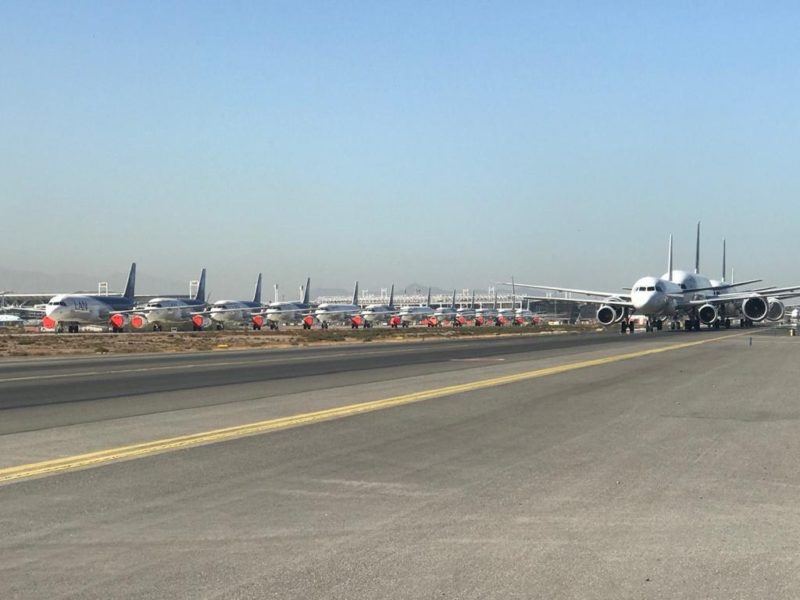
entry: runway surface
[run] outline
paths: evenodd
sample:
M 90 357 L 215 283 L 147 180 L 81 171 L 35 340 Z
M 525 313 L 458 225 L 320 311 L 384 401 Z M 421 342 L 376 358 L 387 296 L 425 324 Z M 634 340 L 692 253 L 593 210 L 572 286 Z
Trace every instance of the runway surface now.
M 796 597 L 800 586 L 800 472 L 797 468 L 800 373 L 798 342 L 779 331 L 735 332 L 736 336 L 715 332 L 621 336 L 615 334 L 343 347 L 269 352 L 5 362 L 0 368 L 1 468 L 325 410 L 337 410 L 410 394 L 422 400 L 296 427 L 9 483 L 1 486 L 0 595 L 4 598 L 212 597 L 229 598 L 642 598 Z M 425 392 L 461 385 L 472 391 L 425 396 Z

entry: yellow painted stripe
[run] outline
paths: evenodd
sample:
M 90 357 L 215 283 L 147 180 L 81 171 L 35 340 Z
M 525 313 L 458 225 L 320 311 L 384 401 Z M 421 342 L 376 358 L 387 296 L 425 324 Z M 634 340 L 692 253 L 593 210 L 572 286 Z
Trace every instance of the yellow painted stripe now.
M 0 469 L 0 483 L 8 482 L 106 464 L 115 461 L 145 457 L 154 454 L 240 438 L 379 410 L 446 396 L 514 383 L 591 367 L 603 365 L 700 345 L 743 335 L 739 333 L 694 341 L 554 366 L 521 373 L 444 387 L 377 400 L 235 426 L 72 456 Z

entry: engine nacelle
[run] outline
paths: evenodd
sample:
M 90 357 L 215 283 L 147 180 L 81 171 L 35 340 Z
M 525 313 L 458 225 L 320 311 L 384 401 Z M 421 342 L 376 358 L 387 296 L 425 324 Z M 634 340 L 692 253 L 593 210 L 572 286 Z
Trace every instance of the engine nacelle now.
M 699 309 L 698 314 L 700 320 L 703 324 L 710 325 L 716 322 L 718 317 L 718 311 L 717 307 L 711 304 L 705 304 Z
M 360 327 L 364 324 L 364 320 L 362 316 L 360 315 L 353 315 L 350 320 L 351 322 L 351 328 L 356 328 L 356 329 Z
M 260 314 L 254 314 L 251 318 L 253 328 L 259 330 L 262 328 L 265 322 L 265 317 Z
M 191 317 L 192 324 L 195 328 L 202 329 L 207 326 L 211 321 L 204 316 L 200 314 L 196 314 Z
M 110 326 L 114 329 L 119 330 L 123 329 L 128 322 L 128 318 L 122 314 L 117 313 L 110 316 L 109 321 Z
M 133 329 L 141 329 L 145 327 L 147 323 L 147 320 L 145 316 L 141 314 L 134 313 L 130 317 L 130 324 Z
M 620 307 L 608 305 L 602 305 L 597 311 L 596 318 L 599 323 L 606 326 L 617 323 L 623 319 L 624 315 L 624 309 Z
M 763 320 L 767 317 L 769 310 L 769 306 L 767 300 L 761 296 L 756 295 L 745 299 L 742 303 L 742 312 L 745 317 L 755 322 L 759 322 Z
M 772 321 L 779 321 L 783 319 L 785 315 L 785 307 L 784 303 L 779 300 L 775 299 L 770 299 L 768 305 L 768 309 L 767 320 Z

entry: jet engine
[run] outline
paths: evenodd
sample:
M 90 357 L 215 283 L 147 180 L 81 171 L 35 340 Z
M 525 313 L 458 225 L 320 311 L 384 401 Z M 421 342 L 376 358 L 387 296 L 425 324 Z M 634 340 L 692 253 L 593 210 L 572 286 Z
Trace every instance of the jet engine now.
M 742 312 L 745 317 L 755 322 L 759 322 L 763 320 L 767 317 L 769 310 L 769 306 L 767 300 L 761 296 L 755 295 L 745 299 L 742 303 Z
M 711 304 L 706 304 L 701 306 L 698 312 L 698 315 L 702 323 L 708 325 L 712 324 L 717 321 L 718 315 L 718 311 L 717 307 Z
M 390 326 L 393 328 L 398 328 L 401 324 L 401 319 L 399 316 L 395 315 L 391 317 L 390 322 Z
M 128 321 L 125 315 L 117 313 L 110 316 L 109 323 L 115 330 L 120 330 L 124 328 Z
M 351 328 L 357 329 L 358 328 L 362 325 L 363 325 L 364 320 L 363 319 L 360 315 L 353 315 L 351 318 Z
M 596 318 L 599 323 L 605 326 L 616 323 L 622 320 L 624 316 L 624 310 L 622 307 L 609 305 L 602 305 L 597 311 Z M 619 300 L 616 298 L 612 298 L 609 300 Z
M 194 314 L 191 319 L 193 327 L 193 330 L 197 331 L 201 330 L 208 325 L 209 321 L 206 317 L 200 314 Z
M 253 330 L 259 330 L 264 326 L 265 320 L 263 316 L 259 314 L 254 314 L 251 319 Z
M 133 314 L 130 318 L 130 324 L 132 328 L 137 329 L 142 329 L 146 324 L 146 319 L 143 315 L 139 314 Z
M 768 311 L 766 318 L 770 321 L 779 321 L 784 318 L 785 312 L 785 307 L 784 303 L 779 300 L 775 299 L 771 299 L 769 302 Z

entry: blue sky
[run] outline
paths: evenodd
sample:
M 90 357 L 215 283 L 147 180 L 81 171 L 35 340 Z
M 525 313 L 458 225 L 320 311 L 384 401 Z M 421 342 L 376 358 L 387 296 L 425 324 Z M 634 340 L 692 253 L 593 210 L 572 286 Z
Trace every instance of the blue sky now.
M 729 261 L 741 278 L 759 276 L 776 283 L 798 283 L 796 199 L 800 196 L 800 35 L 800 8 L 790 3 L 614 3 L 590 2 L 540 3 L 437 2 L 356 3 L 340 2 L 212 3 L 7 2 L 0 5 L 0 192 L 5 217 L 1 246 L 7 265 L 29 270 L 119 274 L 135 259 L 142 269 L 184 282 L 206 265 L 211 286 L 221 294 L 248 295 L 256 272 L 292 291 L 309 274 L 319 286 L 349 288 L 356 277 L 371 288 L 415 281 L 459 289 L 507 279 L 605 289 L 628 285 L 638 276 L 664 272 L 667 236 L 675 233 L 677 264 L 693 263 L 694 222 L 703 220 L 703 269 L 717 275 L 722 236 L 728 237 Z

